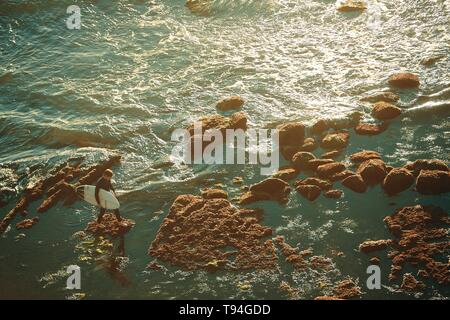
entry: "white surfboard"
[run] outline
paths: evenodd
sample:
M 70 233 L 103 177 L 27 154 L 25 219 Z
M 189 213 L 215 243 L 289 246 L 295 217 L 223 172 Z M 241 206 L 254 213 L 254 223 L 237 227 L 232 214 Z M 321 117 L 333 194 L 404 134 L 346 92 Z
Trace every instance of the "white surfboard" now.
M 120 206 L 119 202 L 112 192 L 107 191 L 103 189 L 99 189 L 99 198 L 101 207 L 110 210 L 118 209 Z M 89 185 L 83 185 L 76 188 L 77 193 L 87 202 L 95 206 L 99 206 L 95 198 L 95 186 Z

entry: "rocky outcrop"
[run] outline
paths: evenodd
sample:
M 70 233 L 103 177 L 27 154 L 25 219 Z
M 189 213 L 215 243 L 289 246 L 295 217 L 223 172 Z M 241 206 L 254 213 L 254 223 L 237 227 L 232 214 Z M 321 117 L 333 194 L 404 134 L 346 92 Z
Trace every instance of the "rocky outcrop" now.
M 360 252 L 367 253 L 369 253 L 385 249 L 392 244 L 392 240 L 379 240 L 375 241 L 369 240 L 364 242 L 359 246 L 359 248 Z
M 36 223 L 38 223 L 40 218 L 39 217 L 35 217 L 31 219 L 25 219 L 20 222 L 16 224 L 16 229 L 20 230 L 21 229 L 29 229 L 33 227 Z
M 300 185 L 313 185 L 317 186 L 322 190 L 328 190 L 332 188 L 332 184 L 330 182 L 320 179 L 312 177 L 310 177 L 305 179 L 296 181 L 294 185 L 296 187 Z
M 358 193 L 362 193 L 366 192 L 367 188 L 367 186 L 361 175 L 357 174 L 354 174 L 342 180 L 342 185 L 353 191 Z
M 280 147 L 287 146 L 302 146 L 304 141 L 305 135 L 305 127 L 302 123 L 292 122 L 290 123 L 286 123 L 282 125 L 278 126 L 279 137 L 279 141 Z
M 382 133 L 388 128 L 388 124 L 386 123 L 381 124 L 359 123 L 354 129 L 356 134 L 361 135 L 365 135 L 369 136 L 378 135 Z
M 398 73 L 391 76 L 388 81 L 391 86 L 403 89 L 416 88 L 420 87 L 420 82 L 419 78 L 416 74 L 410 73 Z
M 450 172 L 446 171 L 432 170 L 421 170 L 416 182 L 416 188 L 419 193 L 427 195 L 440 194 L 450 192 Z
M 116 218 L 115 215 L 107 213 L 107 214 L 103 215 L 102 221 L 100 223 L 95 220 L 88 223 L 87 228 L 86 226 L 86 231 L 98 236 L 109 236 L 113 238 L 122 236 L 128 232 L 134 227 L 135 223 L 133 220 L 123 218 L 119 222 Z
M 327 198 L 334 199 L 338 199 L 342 197 L 343 195 L 343 191 L 338 189 L 333 189 L 325 192 L 324 195 Z
M 296 186 L 295 190 L 304 197 L 310 201 L 314 201 L 315 200 L 320 196 L 321 192 L 321 188 L 315 185 L 309 185 L 301 184 L 297 186 Z
M 205 189 L 207 190 L 202 190 L 201 194 L 204 199 L 218 199 L 216 198 L 227 199 L 228 197 L 228 195 L 226 191 L 219 189 Z
M 361 99 L 360 101 L 362 102 L 366 102 L 375 103 L 379 102 L 396 103 L 400 98 L 398 95 L 392 92 L 381 92 Z
M 322 178 L 328 178 L 332 176 L 345 170 L 347 168 L 346 167 L 343 163 L 339 162 L 333 162 L 331 163 L 325 164 L 318 166 L 317 171 L 318 176 Z
M 282 180 L 277 178 L 269 178 L 251 186 L 250 185 L 249 191 L 243 194 L 239 200 L 239 204 L 244 205 L 259 201 L 271 200 L 276 201 L 281 204 L 285 204 L 288 200 L 288 196 L 291 190 L 289 184 Z
M 359 152 L 358 152 L 351 155 L 350 159 L 353 163 L 358 164 L 359 164 L 365 161 L 373 159 L 380 159 L 381 161 L 381 157 L 379 153 L 374 151 L 364 150 Z
M 410 171 L 416 176 L 418 176 L 421 170 L 434 170 L 445 171 L 449 171 L 447 164 L 443 161 L 436 159 L 420 159 L 406 165 L 405 168 Z
M 372 159 L 364 161 L 360 164 L 356 172 L 361 175 L 367 185 L 372 185 L 377 184 L 383 181 L 387 173 L 386 165 L 382 160 L 378 159 Z
M 337 3 L 337 10 L 343 12 L 358 12 L 367 9 L 367 5 L 365 1 L 359 0 L 342 0 Z
M 403 276 L 402 284 L 401 284 L 400 288 L 405 291 L 410 292 L 416 291 L 420 291 L 425 290 L 426 286 L 422 281 L 418 281 L 411 273 L 405 273 Z
M 389 103 L 385 102 L 378 102 L 373 105 L 372 114 L 372 115 L 375 119 L 382 120 L 389 120 L 393 119 L 397 117 L 401 114 L 401 109 Z
M 281 169 L 272 176 L 273 178 L 277 178 L 287 182 L 293 179 L 298 175 L 298 171 L 296 169 L 292 168 L 284 168 L 282 169 Z
M 397 280 L 404 267 L 408 264 L 412 267 L 420 268 L 418 275 L 435 280 L 440 284 L 446 285 L 450 284 L 450 263 L 441 261 L 447 261 L 446 255 L 450 247 L 450 241 L 448 241 L 448 228 L 450 224 L 450 219 L 447 213 L 438 207 L 430 206 L 426 207 L 419 205 L 409 207 L 403 207 L 384 219 L 387 227 L 393 236 L 391 241 L 387 240 L 373 241 L 361 244 L 360 248 L 364 252 L 370 252 L 383 249 L 391 246 L 393 250 L 388 253 L 388 256 L 392 261 L 391 271 L 389 277 L 390 281 Z M 408 279 L 407 283 L 412 279 Z
M 393 195 L 399 193 L 408 189 L 414 182 L 414 177 L 412 173 L 408 170 L 404 168 L 394 168 L 387 174 L 382 184 L 383 188 L 388 195 Z
M 321 143 L 321 147 L 325 149 L 342 149 L 344 148 L 348 145 L 349 141 L 349 133 L 347 132 L 337 132 L 335 133 L 330 133 L 328 134 L 322 139 Z
M 169 263 L 187 270 L 205 270 L 209 271 L 224 270 L 271 269 L 277 267 L 277 259 L 274 244 L 269 238 L 272 234 L 272 230 L 259 224 L 255 218 L 245 218 L 240 215 L 240 210 L 233 206 L 227 199 L 205 199 L 192 195 L 182 195 L 177 197 L 171 207 L 167 216 L 160 226 L 156 236 L 149 249 L 149 254 L 161 261 Z
M 311 160 L 315 159 L 315 155 L 309 152 L 301 152 L 295 153 L 291 161 L 294 168 L 298 170 L 306 170 L 310 169 L 309 162 Z
M 236 109 L 240 109 L 243 105 L 245 101 L 241 97 L 237 96 L 231 96 L 221 100 L 216 104 L 216 108 L 221 111 L 227 111 Z

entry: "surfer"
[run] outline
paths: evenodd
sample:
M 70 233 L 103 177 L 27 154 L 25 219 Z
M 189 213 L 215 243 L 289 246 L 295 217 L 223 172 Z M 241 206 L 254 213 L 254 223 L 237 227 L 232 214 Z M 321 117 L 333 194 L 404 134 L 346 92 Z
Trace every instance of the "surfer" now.
M 103 175 L 98 181 L 96 185 L 95 192 L 95 198 L 100 207 L 100 211 L 99 215 L 97 219 L 97 223 L 100 223 L 104 214 L 106 213 L 106 209 L 102 207 L 101 207 L 100 203 L 99 194 L 100 189 L 103 189 L 107 191 L 112 191 L 117 198 L 115 191 L 112 185 L 111 180 L 113 174 L 112 170 L 108 169 L 104 171 Z M 118 221 L 122 220 L 118 209 L 114 209 L 114 213 Z

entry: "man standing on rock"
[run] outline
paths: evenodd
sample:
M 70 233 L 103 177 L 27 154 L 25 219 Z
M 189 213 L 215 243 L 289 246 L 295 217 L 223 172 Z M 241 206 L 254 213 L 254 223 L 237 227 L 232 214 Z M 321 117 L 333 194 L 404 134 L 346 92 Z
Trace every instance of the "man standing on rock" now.
M 97 223 L 100 223 L 104 214 L 106 213 L 106 209 L 101 206 L 100 204 L 99 193 L 100 189 L 103 189 L 107 191 L 112 191 L 115 196 L 116 196 L 115 191 L 112 185 L 111 180 L 113 174 L 112 170 L 108 169 L 104 171 L 103 175 L 98 181 L 96 185 L 95 192 L 95 198 L 100 207 L 100 211 L 99 215 L 97 219 Z M 118 209 L 114 209 L 114 213 L 118 221 L 122 220 Z

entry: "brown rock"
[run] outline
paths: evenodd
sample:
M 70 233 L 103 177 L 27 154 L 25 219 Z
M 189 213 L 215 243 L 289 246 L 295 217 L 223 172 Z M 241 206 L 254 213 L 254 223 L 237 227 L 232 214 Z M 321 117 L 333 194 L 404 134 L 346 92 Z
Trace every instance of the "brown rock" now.
M 383 181 L 387 173 L 386 171 L 386 167 L 385 163 L 381 160 L 377 159 L 371 159 L 365 161 L 361 163 L 357 171 L 357 173 L 361 175 L 364 180 L 366 184 L 371 185 L 377 184 Z
M 313 201 L 317 199 L 320 196 L 321 192 L 321 188 L 317 186 L 313 185 L 305 185 L 301 184 L 296 187 L 296 191 L 307 199 L 311 201 Z
M 119 222 L 114 215 L 108 213 L 103 216 L 102 221 L 99 223 L 95 220 L 88 223 L 86 231 L 91 233 L 97 235 L 116 237 L 122 236 L 133 228 L 136 223 L 132 220 L 123 218 Z
M 390 195 L 394 195 L 407 189 L 414 183 L 414 177 L 411 172 L 404 168 L 394 168 L 387 174 L 383 182 L 382 186 L 386 193 Z
M 425 66 L 430 66 L 434 64 L 440 60 L 441 60 L 446 57 L 444 56 L 446 55 L 438 55 L 434 56 L 422 59 L 421 64 Z
M 400 288 L 403 290 L 408 291 L 419 291 L 423 290 L 427 287 L 426 286 L 423 282 L 419 281 L 410 273 L 405 273 L 403 276 L 403 280 Z
M 321 158 L 326 159 L 334 159 L 338 157 L 342 154 L 342 150 L 334 150 L 325 153 L 321 155 Z
M 374 159 L 381 159 L 381 157 L 379 153 L 374 151 L 364 150 L 359 152 L 358 152 L 351 155 L 350 160 L 354 163 L 359 164 L 367 160 Z
M 35 224 L 39 222 L 39 217 L 35 217 L 31 219 L 25 219 L 20 222 L 16 224 L 16 229 L 20 230 L 21 229 L 28 229 L 32 228 Z
M 368 253 L 385 249 L 386 248 L 392 244 L 392 240 L 379 240 L 375 241 L 369 240 L 364 242 L 359 246 L 359 250 L 364 253 Z
M 295 153 L 291 161 L 294 168 L 298 170 L 304 170 L 309 169 L 309 161 L 313 159 L 315 159 L 315 157 L 312 153 L 308 152 L 301 152 Z
M 379 120 L 390 120 L 397 117 L 401 114 L 401 109 L 389 103 L 385 102 L 378 102 L 373 105 L 372 113 L 373 117 Z
M 149 254 L 161 261 L 166 262 L 186 270 L 205 270 L 209 271 L 226 270 L 255 270 L 274 269 L 277 265 L 277 257 L 274 244 L 270 238 L 273 232 L 270 228 L 260 225 L 255 218 L 241 216 L 239 209 L 231 205 L 230 201 L 223 199 L 205 199 L 191 195 L 179 195 L 172 205 L 167 216 L 162 223 L 149 249 Z
M 367 188 L 367 186 L 360 174 L 355 174 L 346 178 L 342 181 L 342 185 L 353 191 L 358 193 L 362 193 L 366 192 Z
M 346 168 L 344 164 L 340 162 L 334 162 L 332 163 L 324 164 L 319 166 L 317 169 L 317 173 L 319 177 L 323 178 L 327 178 L 337 173 L 344 171 Z
M 343 194 L 343 192 L 342 190 L 334 189 L 333 190 L 329 190 L 324 193 L 324 195 L 326 198 L 337 199 L 341 198 Z
M 258 201 L 273 200 L 278 202 L 281 204 L 288 202 L 288 196 L 291 190 L 289 185 L 284 181 L 280 179 L 274 178 L 269 178 L 251 186 L 250 187 L 248 192 L 241 196 L 239 203 L 243 205 Z
M 416 184 L 416 188 L 419 193 L 427 195 L 446 193 L 450 191 L 450 172 L 446 171 L 432 170 L 422 170 L 417 178 Z
M 417 75 L 410 73 L 399 73 L 392 75 L 389 79 L 389 84 L 392 86 L 403 89 L 414 88 L 418 88 L 420 85 L 419 77 Z
M 354 172 L 350 170 L 344 170 L 344 171 L 337 173 L 329 177 L 328 178 L 329 181 L 334 182 L 341 181 L 348 177 L 355 175 L 355 172 Z
M 380 263 L 380 258 L 376 257 L 372 257 L 370 260 L 370 263 L 374 265 L 379 265 Z
M 332 159 L 311 159 L 313 160 L 309 160 L 307 166 L 306 166 L 309 170 L 316 171 L 319 166 L 336 162 Z
M 392 92 L 382 92 L 377 94 L 363 98 L 359 101 L 366 102 L 375 103 L 381 101 L 389 103 L 393 103 L 397 102 L 400 98 L 400 97 Z
M 302 123 L 293 122 L 291 123 L 287 123 L 282 125 L 278 127 L 279 135 L 279 142 L 280 146 L 290 145 L 294 145 L 302 146 L 304 141 L 305 133 L 305 127 Z
M 302 151 L 311 152 L 318 148 L 318 144 L 316 142 L 313 138 L 306 138 L 304 141 L 304 142 L 300 149 Z
M 291 161 L 294 155 L 297 153 L 302 151 L 302 146 L 295 146 L 287 145 L 285 146 L 280 146 L 280 152 L 285 159 L 289 161 Z
M 337 10 L 343 12 L 349 12 L 362 11 L 366 9 L 367 9 L 367 5 L 365 1 L 357 0 L 346 0 L 344 1 L 339 3 L 338 7 L 337 5 Z
M 203 198 L 206 199 L 214 199 L 218 198 L 227 199 L 228 197 L 228 195 L 226 191 L 219 189 L 206 189 L 201 192 Z
M 302 180 L 296 181 L 294 185 L 296 187 L 300 185 L 313 185 L 317 186 L 322 190 L 327 190 L 331 189 L 332 185 L 332 184 L 324 180 L 322 180 L 317 178 L 311 177 Z
M 320 134 L 325 131 L 328 130 L 328 127 L 327 123 L 323 120 L 319 120 L 313 125 L 312 125 L 309 131 L 312 134 Z
M 227 111 L 235 109 L 240 109 L 244 103 L 244 101 L 241 97 L 237 96 L 231 96 L 221 100 L 217 103 L 216 108 L 221 111 Z
M 337 133 L 332 133 L 328 134 L 323 138 L 321 143 L 321 147 L 327 149 L 342 149 L 346 147 L 348 145 L 349 141 L 349 133 L 347 132 L 339 132 Z
M 419 174 L 421 170 L 434 170 L 445 171 L 449 171 L 447 164 L 443 161 L 436 159 L 420 159 L 406 165 L 405 168 L 414 172 L 412 173 L 416 176 Z
M 385 131 L 388 127 L 387 123 L 380 124 L 382 125 L 363 123 L 359 123 L 355 128 L 355 132 L 360 135 L 376 135 L 380 134 Z
M 277 178 L 287 182 L 293 179 L 298 175 L 298 171 L 296 169 L 292 168 L 284 168 L 286 169 L 281 169 L 272 176 L 273 178 Z

